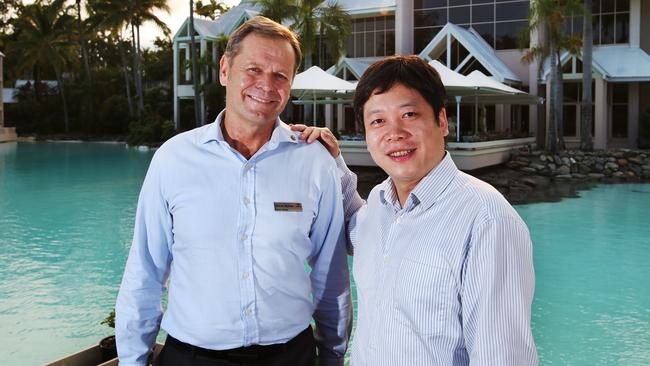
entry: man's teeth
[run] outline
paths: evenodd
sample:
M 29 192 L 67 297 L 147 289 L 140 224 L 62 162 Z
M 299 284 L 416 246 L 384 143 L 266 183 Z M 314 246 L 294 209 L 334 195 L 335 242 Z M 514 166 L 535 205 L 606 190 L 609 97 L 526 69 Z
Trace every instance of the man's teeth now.
M 399 151 L 388 154 L 392 157 L 402 157 L 407 155 L 414 150 L 402 150 L 404 151 Z
M 250 98 L 258 102 L 263 103 L 271 103 L 271 101 L 269 100 L 261 99 L 251 95 L 249 95 Z

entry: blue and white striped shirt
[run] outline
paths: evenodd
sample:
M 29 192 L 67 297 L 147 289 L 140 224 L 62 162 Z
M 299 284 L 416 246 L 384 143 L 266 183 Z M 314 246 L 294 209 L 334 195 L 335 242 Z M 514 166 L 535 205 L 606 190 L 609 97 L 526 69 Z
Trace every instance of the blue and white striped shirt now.
M 313 317 L 316 322 L 316 338 L 322 365 L 342 365 L 347 346 L 352 311 L 343 223 L 341 188 L 335 164 L 321 144 L 308 145 L 299 140 L 287 125 L 278 120 L 269 141 L 248 161 L 224 140 L 220 127 L 223 112 L 216 122 L 176 136 L 164 144 L 155 154 L 140 192 L 133 241 L 117 302 L 116 334 L 120 365 L 144 365 L 160 326 L 175 338 L 199 347 L 218 350 L 258 344 L 265 345 L 286 342 L 305 329 Z M 163 316 L 161 298 L 169 276 L 168 306 Z M 311 273 L 304 267 L 308 261 Z
M 402 208 L 389 178 L 371 191 L 366 206 L 356 192 L 356 176 L 348 170 L 341 158 L 337 160 L 342 177 L 346 215 L 349 219 L 349 237 L 354 253 L 353 273 L 358 293 L 358 321 L 353 342 L 351 361 L 353 366 L 483 365 L 490 366 L 513 366 L 536 365 L 538 361 L 530 324 L 534 282 L 531 241 L 526 225 L 499 192 L 489 185 L 458 170 L 448 154 L 413 190 Z

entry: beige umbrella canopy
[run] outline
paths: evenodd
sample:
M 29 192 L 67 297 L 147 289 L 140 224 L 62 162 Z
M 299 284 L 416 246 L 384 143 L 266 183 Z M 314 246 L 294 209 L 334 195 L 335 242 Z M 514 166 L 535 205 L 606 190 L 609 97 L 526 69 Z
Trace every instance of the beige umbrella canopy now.
M 307 70 L 295 76 L 291 89 L 291 94 L 299 99 L 309 98 L 313 100 L 313 121 L 315 124 L 316 112 L 316 102 L 317 98 L 334 97 L 341 97 L 350 92 L 355 91 L 355 85 L 345 80 L 339 78 L 326 72 L 317 66 L 312 66 Z

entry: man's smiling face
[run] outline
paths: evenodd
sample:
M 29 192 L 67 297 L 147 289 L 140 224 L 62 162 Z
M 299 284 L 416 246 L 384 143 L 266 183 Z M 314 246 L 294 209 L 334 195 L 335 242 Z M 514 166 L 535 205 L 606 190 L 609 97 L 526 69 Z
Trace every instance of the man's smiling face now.
M 253 33 L 244 38 L 240 45 L 239 52 L 231 59 L 222 56 L 220 63 L 220 84 L 226 87 L 226 108 L 228 116 L 239 122 L 243 122 L 252 126 L 260 126 L 274 123 L 276 119 L 283 110 L 288 100 L 295 69 L 294 52 L 289 42 L 285 40 L 261 36 Z
M 432 106 L 427 102 L 418 91 L 397 83 L 388 90 L 382 93 L 373 92 L 371 96 L 363 106 L 363 113 L 367 145 L 373 159 L 392 179 L 395 185 L 410 191 L 441 161 L 445 153 L 444 137 L 448 135 L 448 129 L 445 109 L 443 108 L 436 120 Z

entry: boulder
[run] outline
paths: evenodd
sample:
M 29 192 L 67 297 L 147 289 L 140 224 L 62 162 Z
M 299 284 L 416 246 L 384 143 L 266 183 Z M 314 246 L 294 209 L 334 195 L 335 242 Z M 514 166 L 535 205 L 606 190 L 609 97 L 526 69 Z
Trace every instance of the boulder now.
M 520 169 L 523 173 L 524 172 L 528 173 L 533 174 L 537 172 L 536 170 L 530 167 L 524 167 Z
M 545 162 L 547 161 L 547 159 L 546 155 L 540 155 L 539 157 L 540 161 Z
M 617 164 L 620 166 L 627 166 L 629 164 L 627 159 L 622 158 L 617 160 Z
M 613 162 L 609 162 L 605 164 L 605 168 L 608 169 L 612 170 L 614 171 L 619 169 L 619 165 Z
M 539 164 L 535 163 L 531 163 L 533 164 L 529 164 L 531 165 L 529 166 L 537 171 L 540 171 L 544 169 L 545 167 L 546 166 Z
M 572 179 L 572 175 L 570 174 L 562 174 L 560 175 L 556 175 L 555 178 L 558 179 Z
M 605 177 L 605 175 L 600 173 L 589 173 L 588 176 L 589 178 L 596 179 L 600 179 Z
M 556 172 L 560 175 L 570 175 L 571 171 L 570 167 L 566 165 L 563 165 L 559 167 Z

